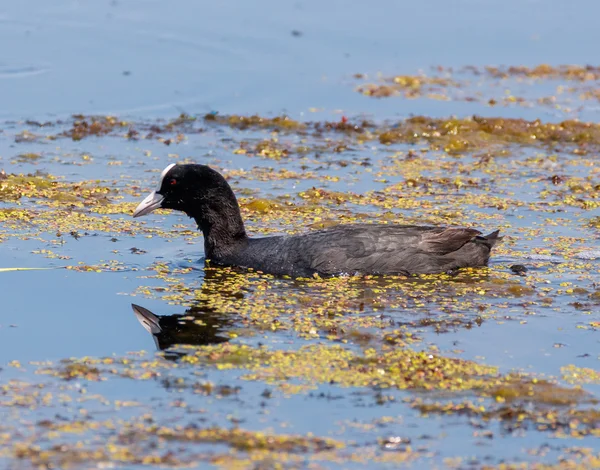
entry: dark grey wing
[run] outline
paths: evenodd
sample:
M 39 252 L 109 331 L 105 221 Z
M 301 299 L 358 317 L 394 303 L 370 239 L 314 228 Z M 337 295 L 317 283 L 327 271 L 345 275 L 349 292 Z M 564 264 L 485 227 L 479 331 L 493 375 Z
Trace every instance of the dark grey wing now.
M 442 227 L 354 224 L 340 226 L 289 237 L 268 237 L 260 239 L 252 239 L 241 256 L 225 261 L 230 265 L 245 266 L 273 274 L 281 274 L 304 277 L 318 273 L 322 275 L 349 274 L 413 274 L 441 272 L 459 267 L 485 265 L 489 256 L 489 252 L 498 237 L 482 237 L 479 231 L 468 228 L 446 228 Z
M 438 271 L 443 270 L 448 260 L 442 257 L 457 251 L 479 234 L 478 230 L 457 228 L 422 227 L 410 226 L 362 225 L 346 229 L 340 232 L 334 229 L 320 232 L 319 249 L 314 251 L 310 259 L 310 267 L 316 271 L 324 274 L 347 273 L 402 273 L 406 274 Z
M 458 250 L 468 242 L 472 240 L 475 236 L 481 235 L 481 232 L 475 229 L 467 228 L 446 228 L 441 231 L 429 231 L 423 233 L 419 245 L 419 249 L 429 253 L 444 254 L 448 254 Z

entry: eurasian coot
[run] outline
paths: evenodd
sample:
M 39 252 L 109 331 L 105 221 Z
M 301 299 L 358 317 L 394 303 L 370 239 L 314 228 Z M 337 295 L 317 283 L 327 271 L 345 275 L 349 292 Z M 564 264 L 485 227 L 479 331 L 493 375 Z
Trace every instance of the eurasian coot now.
M 401 225 L 363 224 L 342 225 L 297 235 L 251 238 L 247 236 L 237 200 L 231 188 L 221 174 L 205 165 L 195 164 L 171 165 L 163 169 L 157 189 L 149 194 L 134 211 L 133 217 L 143 216 L 159 208 L 179 210 L 194 218 L 204 236 L 205 256 L 212 264 L 249 268 L 266 273 L 296 277 L 323 276 L 346 274 L 421 274 L 451 271 L 464 267 L 485 266 L 488 262 L 491 249 L 501 238 L 497 230 L 485 236 L 478 230 L 467 228 Z

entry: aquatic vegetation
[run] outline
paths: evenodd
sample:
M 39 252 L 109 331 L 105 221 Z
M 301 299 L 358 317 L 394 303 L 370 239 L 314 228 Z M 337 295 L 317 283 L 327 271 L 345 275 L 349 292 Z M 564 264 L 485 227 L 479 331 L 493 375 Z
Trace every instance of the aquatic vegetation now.
M 46 387 L 12 381 L 3 387 L 4 397 L 0 406 L 42 410 L 54 407 L 53 403 L 75 400 L 90 407 L 96 399 L 108 408 L 136 410 L 143 406 L 141 402 L 111 401 L 97 395 L 71 396 L 74 391 L 88 388 L 98 381 L 113 381 L 122 378 L 150 381 L 179 394 L 186 390 L 220 400 L 237 399 L 244 387 L 218 386 L 209 382 L 190 383 L 180 375 L 188 371 L 204 371 L 209 367 L 229 375 L 231 380 L 241 379 L 240 383 L 257 382 L 275 386 L 285 395 L 303 395 L 323 384 L 344 388 L 368 388 L 379 393 L 393 389 L 410 389 L 421 393 L 409 403 L 425 417 L 435 414 L 468 416 L 480 420 L 478 425 L 499 422 L 512 429 L 534 425 L 538 431 L 555 433 L 566 432 L 573 436 L 593 435 L 600 417 L 593 410 L 577 409 L 574 405 L 596 404 L 597 400 L 579 389 L 572 389 L 522 374 L 503 375 L 496 368 L 426 352 L 396 347 L 384 353 L 368 348 L 360 355 L 343 346 L 306 345 L 296 350 L 277 350 L 265 347 L 257 348 L 231 343 L 198 347 L 181 346 L 182 355 L 178 362 L 141 356 L 69 359 L 55 365 L 47 363 L 38 365 L 38 374 L 54 376 L 70 384 L 74 381 L 82 385 L 62 387 L 57 395 Z M 227 446 L 242 454 L 226 458 L 260 460 L 267 456 L 278 461 L 299 454 L 309 453 L 318 460 L 342 462 L 356 458 L 345 452 L 350 444 L 339 439 L 294 435 L 206 425 L 175 425 L 164 423 L 161 415 L 147 413 L 117 421 L 75 417 L 68 419 L 42 419 L 35 424 L 33 438 L 51 437 L 54 442 L 65 442 L 48 449 L 34 445 L 35 441 L 15 442 L 10 438 L 2 443 L 4 451 L 19 459 L 37 464 L 80 465 L 82 461 L 161 464 L 171 466 L 205 460 L 206 456 L 193 446 L 182 452 L 155 452 L 156 444 L 169 450 L 172 444 L 198 445 L 211 443 Z M 405 439 L 400 447 L 394 439 L 380 443 L 383 448 L 399 448 L 398 459 L 419 459 L 427 455 L 421 450 L 413 449 Z M 479 402 L 431 402 L 422 396 L 425 391 L 444 392 L 444 397 L 472 394 L 481 397 Z M 92 439 L 73 447 L 66 438 L 70 435 L 84 436 L 99 433 L 109 437 L 101 442 Z M 171 403 L 170 407 L 192 410 L 183 399 Z M 221 460 L 220 454 L 210 454 L 213 463 Z M 261 393 L 266 401 L 273 395 L 272 391 Z M 375 462 L 385 457 L 378 453 L 373 455 Z
M 431 98 L 437 97 L 439 99 L 450 99 L 439 93 L 435 93 L 448 88 L 459 86 L 460 85 L 445 77 L 430 77 L 423 75 L 416 76 L 410 75 L 399 75 L 394 77 L 383 79 L 384 84 L 367 83 L 358 87 L 357 91 L 367 96 L 378 98 L 387 97 L 401 94 L 407 98 L 413 98 L 425 95 Z M 358 79 L 363 78 L 362 74 L 358 74 L 354 77 Z
M 74 204 L 79 207 L 106 204 L 110 202 L 108 196 L 116 192 L 108 187 L 103 187 L 96 182 L 91 181 L 72 184 L 58 181 L 52 176 L 40 174 L 34 175 L 25 175 L 5 174 L 0 180 L 0 200 L 18 200 L 22 198 L 38 199 L 52 205 L 55 201 L 57 206 L 69 204 Z
M 343 115 L 230 115 L 213 113 L 145 121 L 106 116 L 77 116 L 63 121 L 14 123 L 1 134 L 13 146 L 0 171 L 0 250 L 4 255 L 1 273 L 9 284 L 19 276 L 40 290 L 52 275 L 53 287 L 71 301 L 82 286 L 98 288 L 98 298 L 87 294 L 82 305 L 64 304 L 100 331 L 82 333 L 77 322 L 62 324 L 60 307 L 41 311 L 55 322 L 58 342 L 104 341 L 103 351 L 113 351 L 113 331 L 131 336 L 132 344 L 161 349 L 157 354 L 127 353 L 129 342 L 118 354 L 31 363 L 17 356 L 3 364 L 0 406 L 7 417 L 0 429 L 0 460 L 25 467 L 145 466 L 184 467 L 208 465 L 230 468 L 291 468 L 412 464 L 423 467 L 536 468 L 532 460 L 543 459 L 537 468 L 588 468 L 598 464 L 593 448 L 599 427 L 595 335 L 600 326 L 596 313 L 600 305 L 598 235 L 600 127 L 593 122 L 577 121 L 557 110 L 577 93 L 593 98 L 598 71 L 594 66 L 443 69 L 391 77 L 355 77 L 364 93 L 473 102 L 473 106 L 533 106 L 526 120 L 521 113 L 445 118 L 415 115 L 398 121 Z M 203 265 L 202 238 L 191 220 L 162 210 L 158 222 L 130 218 L 139 197 L 156 184 L 156 169 L 166 162 L 199 161 L 219 169 L 235 189 L 251 234 L 295 233 L 346 223 L 423 224 L 500 227 L 507 237 L 489 267 L 444 275 L 291 279 Z M 166 336 L 155 343 L 132 316 L 130 302 L 146 306 L 162 318 Z M 0 326 L 2 338 L 33 328 L 26 320 L 37 316 L 8 302 Z M 542 82 L 566 88 L 553 98 L 526 92 Z M 96 304 L 106 306 L 106 324 L 93 323 Z M 535 110 L 550 107 L 558 114 L 535 120 Z M 552 449 L 540 445 L 551 438 Z
M 596 370 L 588 368 L 581 368 L 571 365 L 562 368 L 561 371 L 563 375 L 564 380 L 570 383 L 577 384 L 596 383 L 600 383 L 600 373 Z
M 305 124 L 294 120 L 286 116 L 280 116 L 272 118 L 261 117 L 257 115 L 249 116 L 240 116 L 234 115 L 228 116 L 212 113 L 204 115 L 204 121 L 223 124 L 239 129 L 258 128 L 263 128 L 283 130 L 292 130 L 297 131 L 305 128 Z
M 557 65 L 541 64 L 536 66 L 494 66 L 478 67 L 474 66 L 454 67 L 435 66 L 427 73 L 423 72 L 413 75 L 404 74 L 390 77 L 378 75 L 376 80 L 360 84 L 355 88 L 357 92 L 372 98 L 402 97 L 408 99 L 420 99 L 424 98 L 433 100 L 475 102 L 490 106 L 518 106 L 530 108 L 547 108 L 560 110 L 568 113 L 590 100 L 599 100 L 597 88 L 600 78 L 599 67 L 592 65 Z M 550 95 L 537 95 L 534 89 L 544 81 L 556 84 L 555 94 Z M 513 93 L 515 88 L 522 89 L 527 86 L 529 90 L 520 96 Z M 368 78 L 365 74 L 357 73 L 353 78 L 362 82 Z
M 417 142 L 423 140 L 437 144 L 448 153 L 462 153 L 487 147 L 496 144 L 515 144 L 533 146 L 544 144 L 562 145 L 598 145 L 600 141 L 600 125 L 575 121 L 565 121 L 558 123 L 543 123 L 539 120 L 529 121 L 523 119 L 505 118 L 487 118 L 475 116 L 471 119 L 434 119 L 419 116 L 410 118 L 391 129 L 380 132 L 378 136 L 380 143 L 389 144 L 399 142 Z
M 574 65 L 564 65 L 554 66 L 547 64 L 542 64 L 534 67 L 520 66 L 498 67 L 489 66 L 485 67 L 485 73 L 495 78 L 525 77 L 543 80 L 544 79 L 561 79 L 579 81 L 594 81 L 600 79 L 600 67 L 589 65 L 584 66 Z
M 89 118 L 82 115 L 77 115 L 70 130 L 65 131 L 62 135 L 77 141 L 89 136 L 100 136 L 108 134 L 115 130 L 117 128 L 123 128 L 129 125 L 127 122 L 118 120 L 116 117 L 109 116 L 103 117 L 98 117 L 94 116 Z
M 540 120 L 531 121 L 515 118 L 492 118 L 477 116 L 466 118 L 441 119 L 422 116 L 415 116 L 402 121 L 377 125 L 365 122 L 357 126 L 361 132 L 346 134 L 360 142 L 376 140 L 385 145 L 402 143 L 415 144 L 425 142 L 432 143 L 432 150 L 443 150 L 450 154 L 460 154 L 476 152 L 501 145 L 514 144 L 521 146 L 536 147 L 547 145 L 557 145 L 593 148 L 600 145 L 600 124 L 568 120 L 557 123 L 545 123 Z M 302 125 L 300 136 L 311 132 L 319 134 L 323 132 L 340 132 L 347 133 L 346 127 L 329 126 L 318 122 L 307 122 Z M 289 132 L 297 131 L 297 127 L 279 127 L 277 123 L 283 118 L 260 118 L 255 116 L 249 121 L 272 130 Z M 235 127 L 237 121 L 241 116 L 224 116 L 217 120 L 211 119 L 210 122 Z M 258 145 L 254 153 L 260 154 L 262 146 L 274 144 L 264 143 Z M 273 151 L 267 150 L 265 156 L 270 156 Z

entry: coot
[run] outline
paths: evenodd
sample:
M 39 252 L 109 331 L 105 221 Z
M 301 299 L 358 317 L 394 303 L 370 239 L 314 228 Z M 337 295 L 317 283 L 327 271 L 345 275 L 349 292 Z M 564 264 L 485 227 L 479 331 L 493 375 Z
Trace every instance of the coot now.
M 501 239 L 497 230 L 485 236 L 479 231 L 471 228 L 399 225 L 361 224 L 343 225 L 298 235 L 251 238 L 247 236 L 237 200 L 231 188 L 221 174 L 205 165 L 195 164 L 170 165 L 163 170 L 156 191 L 151 192 L 134 211 L 133 217 L 140 217 L 160 208 L 179 210 L 194 218 L 204 235 L 205 255 L 211 264 L 249 268 L 266 273 L 296 277 L 327 276 L 346 274 L 397 274 L 408 275 L 446 272 L 465 267 L 474 267 L 487 265 L 492 247 Z

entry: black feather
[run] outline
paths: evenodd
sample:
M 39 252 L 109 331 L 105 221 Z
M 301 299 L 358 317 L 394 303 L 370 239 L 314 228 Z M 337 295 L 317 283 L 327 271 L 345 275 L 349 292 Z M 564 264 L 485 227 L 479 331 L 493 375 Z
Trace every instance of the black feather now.
M 399 225 L 376 225 L 366 224 L 344 225 L 294 236 L 255 238 L 247 237 L 236 197 L 223 176 L 205 165 L 188 164 L 175 166 L 166 173 L 158 193 L 164 197 L 161 207 L 183 211 L 195 219 L 205 238 L 205 254 L 212 264 L 249 268 L 271 274 L 304 277 L 316 274 L 324 276 L 343 274 L 418 274 L 447 272 L 463 267 L 485 266 L 488 262 L 491 250 L 501 239 L 498 230 L 484 236 L 480 231 L 470 228 Z M 176 185 L 166 183 L 176 179 Z

